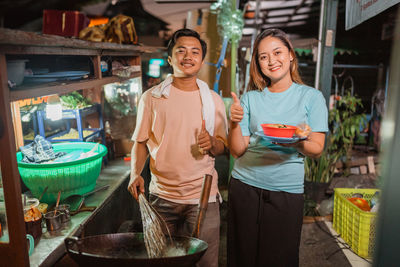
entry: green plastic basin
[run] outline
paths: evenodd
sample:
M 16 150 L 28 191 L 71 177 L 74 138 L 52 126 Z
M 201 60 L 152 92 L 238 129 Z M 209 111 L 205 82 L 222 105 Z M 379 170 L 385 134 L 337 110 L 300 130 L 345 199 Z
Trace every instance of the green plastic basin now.
M 59 163 L 38 164 L 21 162 L 23 156 L 21 152 L 17 153 L 18 168 L 22 179 L 25 184 L 37 199 L 48 185 L 48 189 L 42 198 L 41 202 L 47 203 L 51 205 L 55 203 L 57 198 L 58 193 L 61 189 L 61 200 L 62 200 L 73 194 L 83 194 L 92 191 L 96 185 L 96 181 L 100 173 L 102 164 L 102 157 L 107 154 L 107 148 L 103 145 L 99 144 L 95 151 L 98 154 L 82 159 L 69 162 Z M 70 142 L 64 143 L 53 144 L 54 152 L 71 152 L 77 150 L 82 150 L 86 152 L 90 151 L 97 144 L 89 142 Z

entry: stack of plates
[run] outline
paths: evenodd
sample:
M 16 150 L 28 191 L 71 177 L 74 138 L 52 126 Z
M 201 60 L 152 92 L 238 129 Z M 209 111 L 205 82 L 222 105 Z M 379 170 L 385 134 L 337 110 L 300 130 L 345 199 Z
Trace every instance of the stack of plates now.
M 307 138 L 305 137 L 294 136 L 290 138 L 279 137 L 269 136 L 265 135 L 263 131 L 258 131 L 254 133 L 256 134 L 254 135 L 261 137 L 266 140 L 270 142 L 282 143 L 286 143 L 288 144 L 297 142 L 301 140 L 305 140 Z
M 61 71 L 59 72 L 50 72 L 43 74 L 36 74 L 25 76 L 24 80 L 25 82 L 36 83 L 41 83 L 52 82 L 60 80 L 73 80 L 80 79 L 84 76 L 89 74 L 89 72 L 85 71 Z

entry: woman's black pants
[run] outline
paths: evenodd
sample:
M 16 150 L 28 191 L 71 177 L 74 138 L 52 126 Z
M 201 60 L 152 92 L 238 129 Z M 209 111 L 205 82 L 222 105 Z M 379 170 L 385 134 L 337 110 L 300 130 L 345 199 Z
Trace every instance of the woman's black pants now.
M 228 219 L 227 254 L 229 267 L 242 267 L 246 266 L 253 267 L 278 267 L 282 266 L 289 267 L 294 267 L 299 265 L 299 251 L 303 214 L 304 199 L 303 194 L 296 194 L 279 191 L 271 191 L 262 189 L 248 185 L 232 177 L 229 184 L 228 207 Z

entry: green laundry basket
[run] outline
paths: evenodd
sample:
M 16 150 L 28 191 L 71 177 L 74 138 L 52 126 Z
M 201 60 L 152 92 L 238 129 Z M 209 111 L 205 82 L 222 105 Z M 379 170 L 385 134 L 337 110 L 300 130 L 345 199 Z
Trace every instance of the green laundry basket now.
M 21 152 L 17 153 L 18 168 L 22 179 L 25 184 L 36 198 L 40 197 L 46 186 L 49 186 L 41 201 L 50 205 L 55 204 L 58 193 L 61 189 L 61 200 L 62 200 L 73 194 L 83 194 L 92 191 L 96 185 L 96 181 L 100 173 L 102 164 L 102 157 L 107 154 L 107 148 L 103 145 L 99 144 L 95 151 L 98 154 L 85 158 L 69 162 L 59 163 L 38 164 L 21 162 L 23 156 Z M 94 148 L 97 143 L 85 142 L 70 142 L 64 143 L 53 144 L 54 152 L 71 152 L 77 150 L 81 150 L 84 152 L 88 152 Z

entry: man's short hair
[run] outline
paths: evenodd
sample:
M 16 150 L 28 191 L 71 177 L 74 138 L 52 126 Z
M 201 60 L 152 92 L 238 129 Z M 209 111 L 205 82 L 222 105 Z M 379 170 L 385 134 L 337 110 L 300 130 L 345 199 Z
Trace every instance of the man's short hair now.
M 202 61 L 205 58 L 207 50 L 207 45 L 205 41 L 201 39 L 199 34 L 196 31 L 189 29 L 184 28 L 186 29 L 181 29 L 176 31 L 172 36 L 168 44 L 168 48 L 167 46 L 168 52 L 168 56 L 172 56 L 172 51 L 179 37 L 193 37 L 199 40 L 202 50 Z

